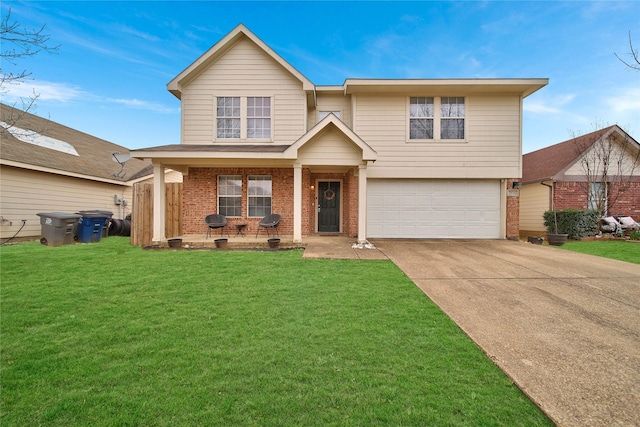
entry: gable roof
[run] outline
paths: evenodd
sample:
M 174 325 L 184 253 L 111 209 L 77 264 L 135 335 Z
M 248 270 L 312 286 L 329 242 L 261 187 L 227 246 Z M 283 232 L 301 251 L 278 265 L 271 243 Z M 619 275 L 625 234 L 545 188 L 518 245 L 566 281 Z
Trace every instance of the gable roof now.
M 301 82 L 303 90 L 313 92 L 315 88 L 314 84 L 301 73 L 268 46 L 245 26 L 241 23 L 214 45 L 183 71 L 179 74 L 167 84 L 167 89 L 175 96 L 181 100 L 182 89 L 182 85 L 191 80 L 214 62 L 242 37 L 246 37 L 261 49 L 276 62 L 279 64 L 293 76 Z
M 339 131 L 342 135 L 351 141 L 362 150 L 362 160 L 367 161 L 373 161 L 377 160 L 377 152 L 365 142 L 354 132 L 332 113 L 331 113 L 318 123 L 308 132 L 286 149 L 284 153 L 287 158 L 297 159 L 298 155 L 298 150 L 303 146 L 314 139 L 316 136 L 329 127 L 333 127 Z
M 617 125 L 613 125 L 602 129 L 523 155 L 523 173 L 522 182 L 525 183 L 557 179 L 563 172 L 576 163 L 581 155 L 598 141 L 614 132 L 618 132 L 625 137 L 635 142 L 630 136 Z
M 124 147 L 87 134 L 4 104 L 0 104 L 1 120 L 3 124 L 0 128 L 0 163 L 5 165 L 112 183 L 122 183 L 152 175 L 153 167 L 150 161 L 132 158 L 121 165 L 115 161 L 113 153 L 129 154 L 129 150 Z

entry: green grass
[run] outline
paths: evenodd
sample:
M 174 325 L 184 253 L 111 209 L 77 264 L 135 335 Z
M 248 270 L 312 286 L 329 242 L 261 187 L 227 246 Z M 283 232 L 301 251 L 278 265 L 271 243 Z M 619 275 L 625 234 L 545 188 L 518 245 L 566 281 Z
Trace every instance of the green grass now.
M 640 243 L 629 242 L 620 240 L 592 240 L 590 241 L 569 241 L 564 244 L 560 248 L 572 251 L 599 256 L 628 262 L 640 264 Z
M 98 243 L 52 247 L 29 243 L 1 247 L 1 425 L 6 426 L 47 425 L 146 426 L 233 425 L 288 426 L 453 425 L 552 425 L 521 391 L 390 261 L 302 260 L 300 251 L 263 252 L 142 250 L 129 245 L 126 238 L 110 237 Z

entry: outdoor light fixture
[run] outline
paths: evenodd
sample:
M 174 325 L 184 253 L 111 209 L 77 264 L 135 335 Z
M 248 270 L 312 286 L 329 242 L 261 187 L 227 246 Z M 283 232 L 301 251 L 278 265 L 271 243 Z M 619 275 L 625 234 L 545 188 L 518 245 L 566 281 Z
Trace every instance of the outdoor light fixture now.
M 512 188 L 515 189 L 520 189 L 522 185 L 522 183 L 520 182 L 514 182 L 516 181 L 512 182 Z

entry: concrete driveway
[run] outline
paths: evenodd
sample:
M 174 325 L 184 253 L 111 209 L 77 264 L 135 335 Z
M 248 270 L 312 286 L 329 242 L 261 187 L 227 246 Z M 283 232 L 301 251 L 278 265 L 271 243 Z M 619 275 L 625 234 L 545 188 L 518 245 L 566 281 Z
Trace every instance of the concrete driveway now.
M 371 240 L 373 244 L 398 266 L 477 343 L 496 364 L 560 426 L 640 426 L 640 265 L 574 253 L 557 248 L 513 241 L 407 240 Z M 640 258 L 640 244 L 628 243 L 636 248 Z

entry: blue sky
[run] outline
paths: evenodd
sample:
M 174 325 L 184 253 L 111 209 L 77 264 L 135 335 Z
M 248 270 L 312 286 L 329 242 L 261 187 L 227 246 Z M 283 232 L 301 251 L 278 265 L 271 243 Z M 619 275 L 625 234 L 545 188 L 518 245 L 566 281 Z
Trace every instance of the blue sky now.
M 525 100 L 523 143 L 524 154 L 616 122 L 640 141 L 640 72 L 630 70 L 615 57 L 614 52 L 630 61 L 629 30 L 636 48 L 640 50 L 640 1 L 565 2 L 537 1 L 398 2 L 300 2 L 144 1 L 140 2 L 90 1 L 2 1 L 2 18 L 11 8 L 11 18 L 25 28 L 39 28 L 44 23 L 52 45 L 61 45 L 57 54 L 42 53 L 19 61 L 16 67 L 3 62 L 3 72 L 27 69 L 33 75 L 23 85 L 7 87 L 1 102 L 10 104 L 35 90 L 40 96 L 35 114 L 132 149 L 180 142 L 180 101 L 168 92 L 165 85 L 240 22 L 246 26 L 316 85 L 341 85 L 346 78 L 550 78 L 550 84 Z

